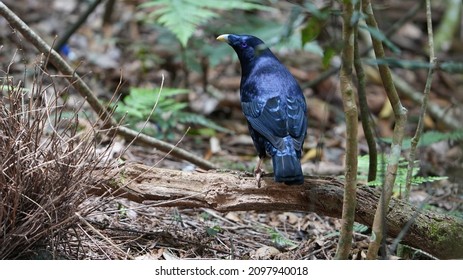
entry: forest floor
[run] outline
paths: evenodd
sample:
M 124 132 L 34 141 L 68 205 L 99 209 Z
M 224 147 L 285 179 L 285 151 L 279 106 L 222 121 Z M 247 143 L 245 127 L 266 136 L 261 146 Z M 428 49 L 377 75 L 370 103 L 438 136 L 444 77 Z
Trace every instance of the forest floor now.
M 119 198 L 89 197 L 81 207 L 96 207 L 75 230 L 79 234 L 70 234 L 65 245 L 56 246 L 58 258 L 77 259 L 182 259 L 202 258 L 215 259 L 334 259 L 340 227 L 340 219 L 302 212 L 232 212 L 222 213 L 208 209 L 185 209 L 154 207 Z M 218 64 L 199 71 L 185 70 L 178 55 L 179 46 L 163 45 L 159 30 L 139 20 L 144 14 L 136 5 L 137 1 L 117 1 L 112 24 L 103 28 L 101 22 L 104 6 L 99 7 L 68 41 L 73 54 L 68 59 L 102 100 L 109 100 L 115 91 L 126 97 L 131 87 L 158 88 L 163 78 L 165 88 L 187 88 L 189 93 L 176 100 L 188 103 L 188 111 L 205 116 L 233 133 L 203 131 L 197 124 L 185 135 L 188 125 L 174 125 L 163 131 L 165 140 L 187 150 L 215 163 L 222 168 L 251 172 L 257 162 L 256 153 L 240 109 L 239 94 L 240 69 L 237 60 L 227 55 Z M 301 51 L 289 51 L 275 54 L 287 65 L 303 87 L 308 104 L 309 126 L 302 162 L 304 172 L 311 175 L 342 176 L 344 172 L 345 128 L 337 73 L 310 88 L 303 86 L 322 73 L 321 58 Z M 461 141 L 443 140 L 418 148 L 419 176 L 446 176 L 443 180 L 415 185 L 410 198 L 411 202 L 431 210 L 463 217 L 463 154 Z M 61 34 L 86 7 L 78 1 L 64 1 L 52 0 L 40 1 L 3 1 L 48 42 L 52 43 L 54 34 Z M 38 53 L 27 41 L 22 40 L 0 18 L 0 69 L 17 80 L 25 79 L 26 87 L 30 80 L 30 73 L 24 69 L 33 69 L 37 65 Z M 196 166 L 147 147 L 132 145 L 122 154 L 129 143 L 120 138 L 114 138 L 112 149 L 114 159 L 179 170 L 194 171 Z M 437 72 L 429 102 L 460 116 L 463 102 L 463 75 Z M 382 138 L 391 137 L 394 121 L 384 90 L 372 73 L 367 85 L 368 100 L 378 135 Z M 405 59 L 427 59 L 419 52 L 413 52 L 426 44 L 424 11 L 420 11 L 414 20 L 399 30 L 391 40 L 403 49 L 401 57 Z M 352 259 L 364 259 L 371 231 L 368 227 L 359 224 L 355 227 Z M 423 90 L 426 78 L 426 70 L 393 70 L 419 92 Z M 415 130 L 420 107 L 403 95 L 404 106 L 410 111 L 406 135 L 411 138 Z M 440 120 L 427 116 L 424 131 L 452 132 Z M 70 110 L 79 108 L 82 100 L 70 87 L 68 101 Z M 361 129 L 359 128 L 359 150 L 363 156 L 369 152 Z M 198 34 L 211 46 L 220 45 L 215 40 L 216 34 Z M 386 11 L 381 17 L 384 23 L 395 20 L 394 14 Z M 56 87 L 66 87 L 68 83 L 58 77 L 52 80 Z M 409 258 L 431 258 L 423 252 L 418 252 Z M 443 59 L 452 59 L 452 49 L 442 55 Z M 91 117 L 91 109 L 85 104 L 81 110 Z M 40 258 L 39 253 L 31 252 L 31 256 Z M 271 164 L 267 161 L 266 170 L 271 171 Z M 383 151 L 387 153 L 387 145 L 383 145 Z M 396 259 L 396 252 L 389 253 Z M 281 18 L 288 12 L 282 11 Z

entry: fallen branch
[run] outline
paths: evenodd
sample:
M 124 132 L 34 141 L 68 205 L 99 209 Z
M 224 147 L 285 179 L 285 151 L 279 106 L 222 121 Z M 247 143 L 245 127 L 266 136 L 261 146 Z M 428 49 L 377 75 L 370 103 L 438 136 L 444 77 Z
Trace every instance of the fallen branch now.
M 106 175 L 102 174 L 97 178 L 98 182 L 91 194 L 100 195 L 110 195 L 124 197 L 130 200 L 153 206 L 164 207 L 186 207 L 190 208 L 201 207 L 214 209 L 220 211 L 300 211 L 315 212 L 321 215 L 341 218 L 344 186 L 343 182 L 335 178 L 306 177 L 305 183 L 300 186 L 289 186 L 273 182 L 272 177 L 263 177 L 261 188 L 257 188 L 254 177 L 237 172 L 209 172 L 205 173 L 195 172 L 185 172 L 173 170 L 154 168 L 139 164 L 129 164 L 111 171 Z M 388 230 L 388 234 L 392 237 L 398 236 L 409 220 L 415 220 L 402 240 L 404 244 L 421 249 L 441 259 L 458 258 L 463 258 L 463 221 L 456 218 L 423 210 L 397 199 L 392 198 L 385 219 Z M 357 193 L 356 221 L 369 226 L 373 224 L 376 206 L 381 195 L 374 187 L 360 186 Z

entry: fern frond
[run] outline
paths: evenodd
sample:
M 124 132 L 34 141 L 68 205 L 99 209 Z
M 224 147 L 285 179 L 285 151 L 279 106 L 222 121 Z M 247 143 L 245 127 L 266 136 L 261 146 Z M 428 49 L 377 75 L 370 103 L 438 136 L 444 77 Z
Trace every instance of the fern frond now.
M 463 129 L 451 131 L 450 132 L 428 131 L 422 134 L 420 138 L 420 142 L 418 143 L 418 147 L 424 147 L 429 146 L 432 144 L 437 143 L 441 141 L 458 141 L 463 140 Z M 402 143 L 402 149 L 405 150 L 410 149 L 411 145 L 411 138 L 405 138 Z M 387 143 L 392 143 L 392 138 L 383 138 L 382 140 Z
M 179 101 L 172 97 L 179 95 L 188 93 L 188 90 L 175 88 L 163 88 L 159 95 L 159 89 L 137 88 L 131 88 L 130 94 L 123 99 L 123 102 L 118 102 L 116 109 L 115 108 L 116 115 L 120 117 L 125 116 L 125 120 L 128 125 L 134 127 L 138 123 L 146 120 L 151 115 L 150 120 L 160 132 L 157 136 L 168 137 L 173 135 L 172 130 L 176 128 L 177 124 L 198 125 L 218 131 L 232 134 L 234 132 L 221 126 L 201 115 L 194 113 L 183 111 L 188 107 L 188 103 Z M 151 112 L 153 107 L 157 102 L 157 106 L 153 112 Z
M 217 131 L 233 134 L 233 131 L 230 130 L 218 125 L 214 122 L 208 119 L 201 115 L 194 113 L 184 112 L 180 112 L 175 115 L 180 123 L 195 124 L 210 128 Z
M 181 44 L 185 47 L 189 39 L 200 25 L 205 23 L 211 19 L 219 16 L 218 10 L 230 10 L 234 9 L 251 10 L 255 9 L 268 10 L 272 8 L 247 0 L 230 0 L 226 1 L 206 0 L 196 1 L 198 0 L 177 0 L 173 1 L 169 0 L 152 0 L 139 6 L 143 8 L 154 7 L 158 8 L 149 14 L 153 16 L 156 22 L 164 26 L 172 32 L 177 37 Z
M 283 248 L 290 247 L 298 245 L 292 241 L 284 236 L 280 232 L 275 229 L 271 228 L 270 227 L 267 231 L 272 241 L 277 247 Z
M 397 171 L 397 175 L 394 190 L 395 193 L 399 193 L 405 184 L 407 174 L 408 162 L 405 158 L 401 157 L 399 163 L 399 167 Z M 414 185 L 418 185 L 447 179 L 449 177 L 441 176 L 427 176 L 429 177 L 416 176 L 419 172 L 419 161 L 415 161 L 414 164 L 415 168 L 413 170 L 411 182 Z M 367 177 L 369 164 L 368 155 L 358 156 L 358 179 L 361 181 L 366 181 Z M 381 166 L 383 165 L 380 161 L 377 168 L 378 172 L 376 180 L 368 182 L 368 185 L 378 187 L 383 185 L 385 176 L 384 177 L 385 166 Z

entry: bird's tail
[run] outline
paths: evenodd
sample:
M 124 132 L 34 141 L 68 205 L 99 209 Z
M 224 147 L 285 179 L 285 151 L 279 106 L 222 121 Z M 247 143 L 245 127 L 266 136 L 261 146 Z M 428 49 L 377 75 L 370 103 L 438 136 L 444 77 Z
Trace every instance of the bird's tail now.
M 300 160 L 295 151 L 292 141 L 286 141 L 286 148 L 282 151 L 278 151 L 272 156 L 272 160 L 274 172 L 274 177 L 276 182 L 283 182 L 289 185 L 302 184 L 304 181 L 304 177 L 302 171 Z

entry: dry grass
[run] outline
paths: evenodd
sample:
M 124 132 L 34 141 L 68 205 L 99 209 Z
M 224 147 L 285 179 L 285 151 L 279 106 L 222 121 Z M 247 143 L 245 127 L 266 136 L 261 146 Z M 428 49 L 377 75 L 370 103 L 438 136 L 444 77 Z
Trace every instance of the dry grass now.
M 66 111 L 66 104 L 60 104 L 62 95 L 67 89 L 57 90 L 52 77 L 50 77 L 38 64 L 34 70 L 33 78 L 28 89 L 24 88 L 21 81 L 16 82 L 7 74 L 1 78 L 0 91 L 0 253 L 0 259 L 35 258 L 59 258 L 58 251 L 77 250 L 79 246 L 71 248 L 67 241 L 78 232 L 69 229 L 76 228 L 79 217 L 74 213 L 84 210 L 78 208 L 86 198 L 86 192 L 95 183 L 91 173 L 97 168 L 102 168 L 106 165 L 103 154 L 97 155 L 94 133 L 96 128 L 92 124 L 83 133 L 79 123 L 77 112 Z

